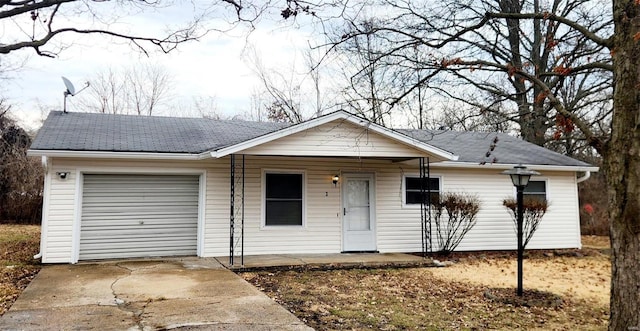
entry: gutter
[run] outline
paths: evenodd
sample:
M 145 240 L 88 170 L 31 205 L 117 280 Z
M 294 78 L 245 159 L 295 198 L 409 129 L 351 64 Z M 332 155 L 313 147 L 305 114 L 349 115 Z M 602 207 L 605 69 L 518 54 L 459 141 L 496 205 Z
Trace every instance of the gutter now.
M 591 171 L 585 171 L 585 172 L 584 176 L 580 177 L 578 177 L 576 182 L 579 183 L 580 183 L 587 180 L 591 177 Z
M 167 160 L 202 160 L 210 157 L 210 153 L 206 152 L 198 154 L 178 153 L 164 153 L 142 152 L 119 152 L 97 151 L 84 151 L 62 150 L 44 150 L 30 149 L 26 152 L 28 156 L 68 157 L 73 158 L 98 158 L 121 159 L 144 159 Z
M 442 162 L 436 162 L 429 164 L 433 168 L 463 168 L 486 169 L 506 170 L 512 168 L 518 164 L 486 164 L 482 165 L 476 162 L 462 162 L 444 161 Z M 586 172 L 595 172 L 599 171 L 599 168 L 594 166 L 565 166 L 547 165 L 525 164 L 524 165 L 531 169 L 539 171 L 568 171 L 577 172 L 581 171 Z

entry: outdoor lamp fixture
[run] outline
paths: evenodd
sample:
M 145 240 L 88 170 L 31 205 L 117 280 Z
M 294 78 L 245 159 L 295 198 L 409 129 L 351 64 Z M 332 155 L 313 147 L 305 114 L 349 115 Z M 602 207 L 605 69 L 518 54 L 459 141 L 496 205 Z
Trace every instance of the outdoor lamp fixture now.
M 61 180 L 65 180 L 70 174 L 70 172 L 56 172 L 56 174 Z
M 523 218 L 524 214 L 523 199 L 523 193 L 525 188 L 528 184 L 531 176 L 541 175 L 537 172 L 528 169 L 524 166 L 518 165 L 513 168 L 502 172 L 501 174 L 510 175 L 513 184 L 516 188 L 517 192 L 517 209 L 516 213 L 517 217 L 517 251 L 518 256 L 517 269 L 517 296 L 523 296 L 523 282 L 522 278 L 523 268 Z
M 340 178 L 339 175 L 337 175 L 337 174 L 333 176 L 332 181 L 335 187 L 337 187 L 337 184 Z

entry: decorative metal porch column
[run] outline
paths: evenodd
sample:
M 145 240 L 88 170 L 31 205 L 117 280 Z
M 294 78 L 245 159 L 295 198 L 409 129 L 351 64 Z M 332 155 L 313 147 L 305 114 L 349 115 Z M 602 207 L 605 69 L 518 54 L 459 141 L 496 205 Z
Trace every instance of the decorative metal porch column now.
M 422 231 L 421 235 L 422 241 L 422 248 L 423 258 L 429 252 L 433 251 L 432 243 L 431 212 L 431 206 L 430 201 L 431 197 L 430 168 L 430 163 L 429 158 L 420 157 L 419 160 L 420 175 L 421 217 L 421 221 Z
M 236 162 L 236 157 L 234 153 L 230 157 L 230 244 L 229 263 L 232 267 L 234 264 L 234 258 L 237 252 L 238 246 L 240 250 L 241 266 L 244 266 L 244 205 L 245 183 L 245 157 L 243 154 L 240 162 Z M 238 228 L 236 222 L 240 221 L 239 230 Z

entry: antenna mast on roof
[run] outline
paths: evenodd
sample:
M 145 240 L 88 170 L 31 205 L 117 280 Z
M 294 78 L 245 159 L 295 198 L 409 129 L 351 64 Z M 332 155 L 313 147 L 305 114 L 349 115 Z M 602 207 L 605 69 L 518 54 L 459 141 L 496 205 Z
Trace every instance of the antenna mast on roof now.
M 84 90 L 89 87 L 90 84 L 87 80 L 85 87 L 80 90 L 76 92 L 74 85 L 66 77 L 62 76 L 62 80 L 66 88 L 66 89 L 63 93 L 63 112 L 66 113 L 66 104 L 67 96 L 71 95 L 72 96 L 76 95 Z

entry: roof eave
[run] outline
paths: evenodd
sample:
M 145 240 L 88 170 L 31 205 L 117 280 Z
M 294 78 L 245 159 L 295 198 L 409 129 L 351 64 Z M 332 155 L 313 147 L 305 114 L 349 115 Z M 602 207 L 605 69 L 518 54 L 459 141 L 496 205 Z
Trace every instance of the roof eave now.
M 26 154 L 29 156 L 63 157 L 70 158 L 89 158 L 112 159 L 142 159 L 165 160 L 203 160 L 211 157 L 210 153 L 208 152 L 196 154 L 188 153 L 169 153 L 147 152 L 124 152 L 102 151 L 90 151 L 68 150 L 49 150 L 29 149 Z
M 377 133 L 389 138 L 414 147 L 427 153 L 452 161 L 458 160 L 458 156 L 454 154 L 405 135 L 349 113 L 345 111 L 338 111 L 333 113 L 275 131 L 265 135 L 248 140 L 217 150 L 211 152 L 211 157 L 216 158 L 224 157 L 257 146 L 324 124 L 328 123 L 335 120 L 345 120 L 353 124 L 370 129 Z
M 504 163 L 482 164 L 475 162 L 460 162 L 445 161 L 439 162 L 431 163 L 430 167 L 455 168 L 464 168 L 487 169 L 505 170 L 510 169 L 519 164 L 520 163 Z M 558 165 L 521 164 L 533 170 L 548 171 L 560 171 L 583 172 L 587 171 L 591 172 L 595 172 L 599 171 L 599 167 L 593 166 L 580 166 Z

